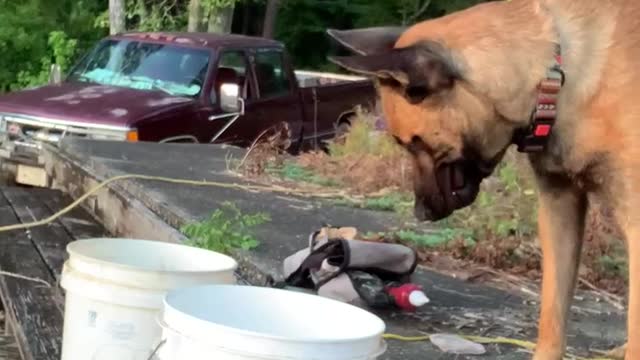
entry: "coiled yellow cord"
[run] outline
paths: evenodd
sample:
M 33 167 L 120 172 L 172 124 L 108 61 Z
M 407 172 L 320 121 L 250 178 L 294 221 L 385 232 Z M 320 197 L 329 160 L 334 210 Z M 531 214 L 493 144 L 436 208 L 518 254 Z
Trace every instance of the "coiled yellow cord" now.
M 0 232 L 24 229 L 46 225 L 56 220 L 71 211 L 85 200 L 102 188 L 116 181 L 130 179 L 148 180 L 187 185 L 226 188 L 236 189 L 250 191 L 255 191 L 276 192 L 291 195 L 309 196 L 313 195 L 313 191 L 294 190 L 281 187 L 254 185 L 249 185 L 233 183 L 225 183 L 213 181 L 183 179 L 137 174 L 127 174 L 113 177 L 103 181 L 94 187 L 64 208 L 48 217 L 34 222 L 17 224 L 0 227 Z M 338 197 L 344 195 L 340 192 L 329 194 Z
M 463 338 L 480 344 L 504 344 L 511 345 L 526 349 L 531 351 L 535 350 L 536 344 L 532 342 L 528 341 L 503 337 L 484 337 L 480 336 L 458 335 Z M 382 337 L 388 340 L 395 340 L 407 342 L 430 341 L 430 335 L 410 336 L 406 336 L 390 333 L 385 333 Z M 578 356 L 570 356 L 565 359 L 576 360 L 614 360 L 607 358 L 586 358 Z

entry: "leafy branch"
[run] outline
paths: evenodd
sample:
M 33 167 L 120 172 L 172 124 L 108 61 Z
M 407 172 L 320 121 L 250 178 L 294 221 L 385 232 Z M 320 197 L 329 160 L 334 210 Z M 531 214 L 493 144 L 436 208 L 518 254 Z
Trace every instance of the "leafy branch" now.
M 226 202 L 222 204 L 221 208 L 214 211 L 209 218 L 203 221 L 189 224 L 182 227 L 181 231 L 189 238 L 189 245 L 227 254 L 234 249 L 250 250 L 258 246 L 259 242 L 255 237 L 252 231 L 255 227 L 270 221 L 269 215 L 264 213 L 243 214 L 237 206 L 230 202 Z

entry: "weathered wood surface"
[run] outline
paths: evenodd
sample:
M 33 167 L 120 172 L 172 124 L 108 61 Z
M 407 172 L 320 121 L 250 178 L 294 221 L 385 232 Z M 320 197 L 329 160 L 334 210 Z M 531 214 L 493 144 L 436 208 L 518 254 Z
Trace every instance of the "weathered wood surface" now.
M 80 210 L 75 210 L 48 225 L 22 230 L 0 233 L 0 270 L 46 281 L 50 286 L 34 281 L 4 275 L 0 275 L 0 296 L 4 304 L 8 320 L 13 328 L 23 360 L 59 360 L 61 353 L 61 345 L 63 326 L 63 294 L 58 285 L 61 270 L 66 257 L 66 245 L 74 239 L 104 236 L 104 230 L 93 221 L 89 215 Z M 0 192 L 0 226 L 34 221 L 47 217 L 71 202 L 59 192 L 46 189 L 2 188 Z

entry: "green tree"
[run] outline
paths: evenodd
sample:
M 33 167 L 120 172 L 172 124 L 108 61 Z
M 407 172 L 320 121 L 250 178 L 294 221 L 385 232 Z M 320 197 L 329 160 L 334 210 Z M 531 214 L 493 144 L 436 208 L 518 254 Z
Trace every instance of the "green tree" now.
M 0 0 L 0 50 L 4 56 L 0 60 L 0 91 L 5 91 L 27 85 L 32 85 L 36 83 L 35 79 L 47 79 L 49 65 L 57 61 L 64 67 L 68 66 L 79 49 L 87 48 L 105 33 L 96 30 L 93 25 L 95 16 L 107 7 L 107 0 L 25 0 L 21 1 L 7 0 Z
M 276 38 L 284 42 L 292 53 L 297 67 L 325 70 L 339 71 L 339 69 L 326 63 L 326 55 L 331 52 L 340 51 L 337 46 L 330 41 L 326 35 L 326 28 L 336 28 L 343 29 L 373 26 L 410 24 L 423 20 L 439 16 L 477 4 L 487 0 L 399 0 L 395 1 L 383 0 L 284 0 L 281 5 L 276 26 Z

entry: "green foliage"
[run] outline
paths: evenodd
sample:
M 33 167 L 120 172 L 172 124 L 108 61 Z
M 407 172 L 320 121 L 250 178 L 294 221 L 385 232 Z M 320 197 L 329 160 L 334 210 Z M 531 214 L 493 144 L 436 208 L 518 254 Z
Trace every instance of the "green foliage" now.
M 0 59 L 0 92 L 45 83 L 52 64 L 57 63 L 66 71 L 78 56 L 83 54 L 98 40 L 109 33 L 108 0 L 0 0 L 0 50 L 4 56 Z M 326 55 L 337 48 L 326 36 L 326 28 L 349 28 L 367 26 L 398 24 L 436 16 L 474 4 L 482 0 L 289 0 L 282 1 L 276 25 L 276 38 L 286 43 L 298 67 L 335 71 L 342 71 L 326 61 Z M 189 0 L 126 0 L 126 23 L 128 29 L 143 31 L 179 31 L 186 29 Z M 202 0 L 204 17 L 216 9 L 229 7 L 240 1 L 250 2 L 254 4 L 264 3 L 264 0 Z M 245 21 L 261 23 L 263 14 L 257 12 Z
M 258 246 L 259 242 L 252 233 L 253 228 L 266 222 L 271 221 L 269 215 L 264 213 L 244 214 L 232 203 L 225 202 L 220 209 L 215 210 L 210 217 L 203 221 L 186 225 L 182 227 L 181 231 L 188 237 L 190 245 L 218 252 L 227 254 L 234 249 L 250 250 Z
M 475 242 L 473 239 L 473 235 L 472 231 L 450 228 L 445 228 L 436 230 L 428 232 L 418 232 L 410 230 L 403 230 L 397 231 L 394 235 L 401 242 L 415 245 L 419 247 L 436 248 L 445 246 L 451 242 L 457 240 L 464 239 L 468 247 L 469 246 L 474 246 Z
M 384 157 L 390 158 L 399 157 L 404 150 L 396 144 L 386 132 L 375 131 L 375 127 L 376 117 L 372 114 L 363 110 L 362 108 L 357 108 L 354 116 L 351 120 L 351 126 L 348 133 L 342 142 L 333 142 L 329 144 L 329 151 L 332 157 L 341 157 L 349 155 L 366 155 Z
M 125 7 L 126 25 L 128 29 L 139 31 L 175 31 L 182 30 L 186 27 L 188 12 L 188 0 L 126 0 Z M 109 27 L 109 10 L 105 7 L 98 17 L 97 16 L 94 22 L 95 27 L 108 31 Z
M 297 163 L 288 161 L 284 163 L 282 167 L 274 167 L 267 169 L 268 173 L 285 179 L 297 182 L 301 182 L 323 186 L 334 187 L 340 185 L 334 180 L 325 178 L 316 174 L 312 171 L 303 167 Z
M 210 11 L 218 9 L 221 9 L 228 8 L 236 4 L 239 0 L 202 0 L 202 6 L 206 14 L 208 15 Z
M 449 220 L 452 226 L 473 229 L 479 238 L 496 236 L 502 238 L 510 236 L 525 237 L 533 235 L 536 230 L 537 207 L 532 174 L 522 159 L 512 152 L 508 152 L 505 160 L 497 168 L 494 175 L 484 181 L 477 199 L 472 205 L 456 212 Z
M 19 89 L 25 87 L 37 86 L 46 82 L 50 74 L 50 69 L 53 64 L 58 64 L 63 72 L 71 66 L 76 53 L 78 42 L 76 39 L 69 39 L 65 32 L 59 31 L 50 32 L 48 42 L 49 50 L 52 56 L 46 56 L 41 59 L 41 68 L 33 72 L 22 70 L 18 74 L 16 83 L 11 85 L 11 89 Z
M 46 81 L 51 63 L 59 62 L 64 71 L 77 55 L 105 34 L 94 29 L 94 18 L 106 5 L 106 0 L 59 0 L 55 1 L 43 0 L 29 0 L 17 1 L 5 0 L 0 2 L 0 50 L 3 55 L 0 59 L 0 92 L 27 86 L 36 85 Z
M 293 54 L 295 65 L 301 68 L 319 69 L 331 71 L 342 71 L 331 65 L 327 65 L 326 57 L 327 53 L 336 51 L 338 47 L 326 36 L 326 28 L 346 29 L 373 26 L 411 24 L 418 21 L 439 16 L 477 4 L 487 0 L 399 0 L 395 1 L 383 0 L 288 0 L 282 2 L 276 26 L 276 38 L 284 42 Z
M 623 256 L 605 255 L 600 257 L 597 264 L 599 268 L 598 270 L 603 273 L 614 276 L 618 276 L 628 280 L 628 263 L 627 259 Z
M 347 206 L 378 211 L 382 211 L 395 212 L 404 215 L 408 215 L 413 207 L 413 196 L 410 194 L 398 192 L 394 192 L 387 195 L 367 198 L 362 201 L 346 200 L 335 200 L 337 205 Z

